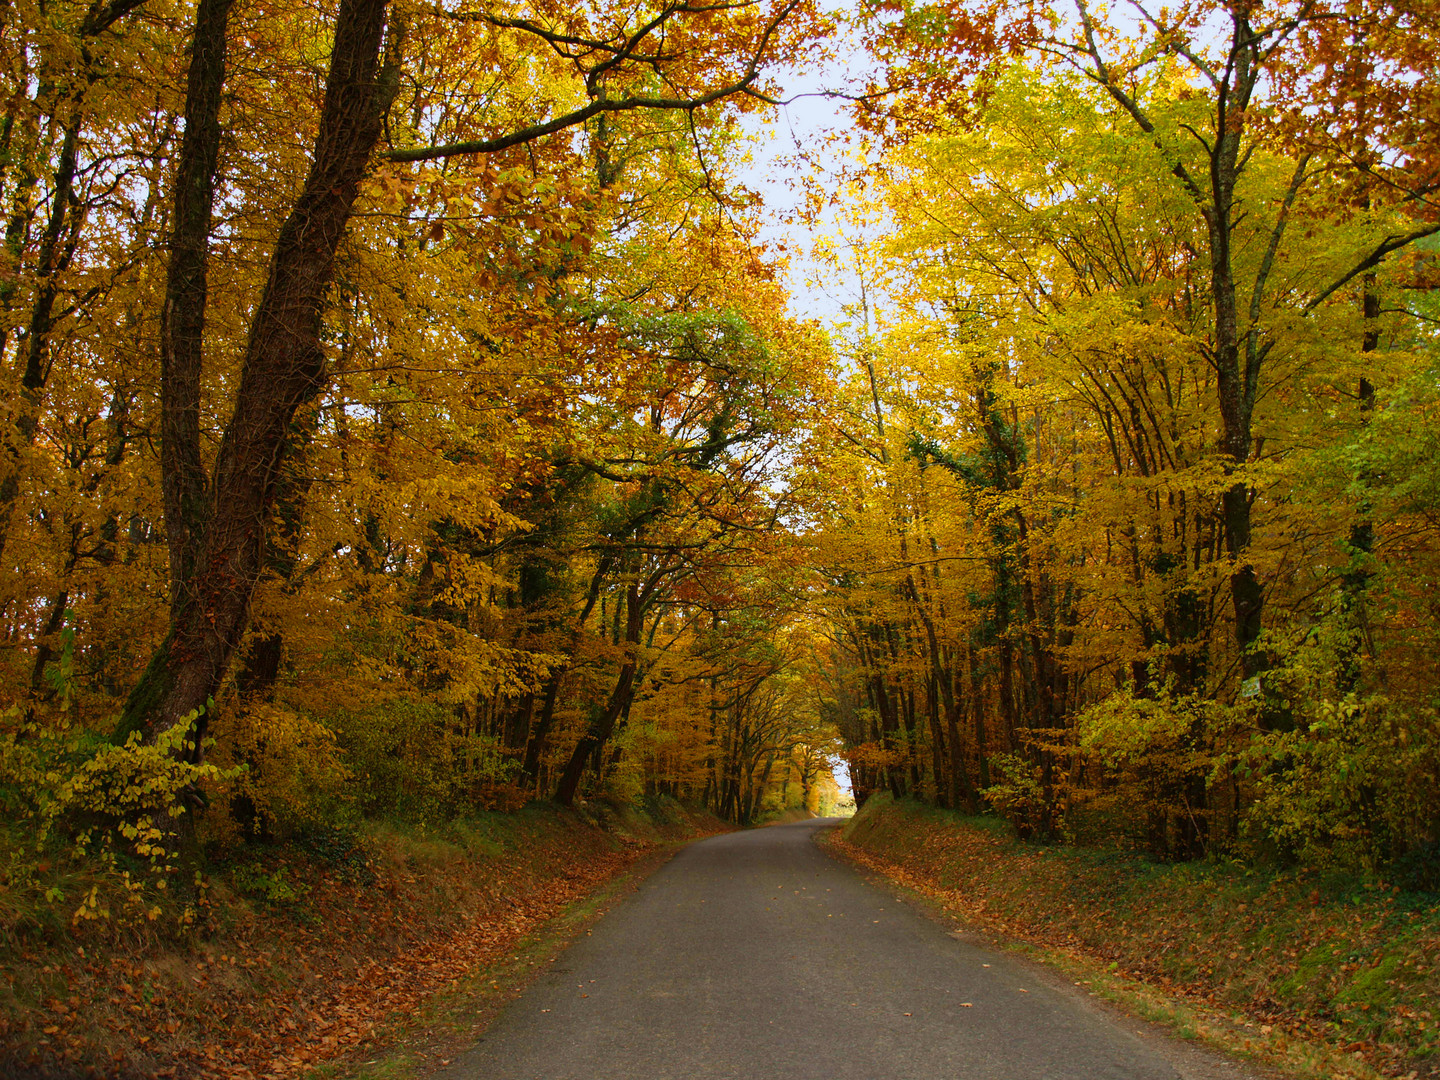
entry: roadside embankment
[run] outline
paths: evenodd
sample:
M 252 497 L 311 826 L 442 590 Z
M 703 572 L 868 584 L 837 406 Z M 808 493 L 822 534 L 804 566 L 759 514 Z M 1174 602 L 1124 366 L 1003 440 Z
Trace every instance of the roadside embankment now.
M 162 926 L 92 920 L 44 933 L 8 926 L 0 950 L 6 981 L 0 988 L 0 1071 L 3 1075 L 244 1078 L 296 1076 L 338 1057 L 353 1057 L 447 988 L 508 956 L 546 923 L 617 878 L 647 856 L 661 858 L 666 847 L 727 828 L 718 819 L 666 802 L 643 808 L 594 807 L 590 814 L 537 804 L 512 813 L 492 813 L 431 828 L 369 823 L 350 833 L 331 831 L 276 848 L 249 848 L 241 858 L 203 873 L 196 922 L 183 932 L 165 932 Z
M 831 842 L 840 853 L 918 892 L 978 928 L 1080 960 L 1082 971 L 1136 979 L 1152 987 L 1239 1015 L 1224 1044 L 1272 1063 L 1291 1064 L 1308 1057 L 1315 1075 L 1339 1075 L 1337 1062 L 1350 1061 L 1393 1076 L 1440 1077 L 1440 898 L 1312 871 L 1264 872 L 1242 866 L 1204 863 L 1158 864 L 1130 854 L 1020 843 L 998 819 L 968 817 L 875 795 Z M 1323 1054 L 1304 1054 L 1298 1043 L 1314 1043 Z

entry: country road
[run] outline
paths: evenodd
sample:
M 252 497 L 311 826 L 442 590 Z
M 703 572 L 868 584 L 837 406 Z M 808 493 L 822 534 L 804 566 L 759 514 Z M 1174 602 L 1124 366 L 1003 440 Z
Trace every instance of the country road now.
M 1251 1074 L 1223 1060 L 1157 1036 L 1089 1002 L 1083 994 L 1025 962 L 964 941 L 813 844 L 813 833 L 824 823 L 811 821 L 713 837 L 683 850 L 569 949 L 497 1019 L 477 1046 L 439 1075 L 449 1080 L 928 1080 L 1242 1080 Z

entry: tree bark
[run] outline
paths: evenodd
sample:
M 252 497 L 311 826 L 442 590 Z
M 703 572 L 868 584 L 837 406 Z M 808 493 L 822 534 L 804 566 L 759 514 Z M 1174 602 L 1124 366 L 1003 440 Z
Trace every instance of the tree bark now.
M 627 709 L 635 688 L 635 681 L 639 660 L 639 648 L 643 626 L 644 607 L 639 582 L 632 582 L 627 591 L 625 642 L 626 652 L 616 683 L 606 707 L 581 738 L 574 750 L 558 784 L 555 800 L 565 806 L 573 804 L 588 759 L 610 736 L 618 719 Z
M 129 699 L 118 735 L 139 729 L 150 739 L 204 707 L 218 690 L 247 627 L 252 593 L 263 568 L 267 505 L 272 496 L 291 422 L 297 409 L 322 389 L 326 364 L 319 337 L 324 301 L 333 277 L 335 257 L 393 91 L 393 78 L 382 78 L 381 57 L 387 0 L 342 0 L 336 18 L 334 44 L 311 170 L 293 209 L 282 226 L 264 290 L 252 320 L 234 412 L 224 434 L 209 488 L 200 532 L 192 541 L 194 556 L 181 566 L 169 631 Z M 191 755 L 201 757 L 206 718 L 200 715 Z M 169 402 L 172 417 L 185 402 Z
M 228 14 L 234 0 L 200 0 L 197 10 L 185 105 L 185 125 L 175 182 L 165 299 L 161 311 L 161 467 L 164 513 L 170 560 L 170 596 L 172 617 L 179 614 L 187 583 L 191 580 L 205 526 L 207 477 L 201 454 L 200 409 L 204 325 L 208 292 L 208 260 L 216 175 L 221 137 L 220 109 L 226 64 Z
M 978 783 L 981 790 L 990 787 L 990 779 L 984 705 L 983 682 L 975 649 L 972 645 L 967 648 L 970 697 L 977 762 Z
M 1347 625 L 1349 639 L 1342 644 L 1337 669 L 1337 685 L 1342 693 L 1352 693 L 1359 683 L 1362 670 L 1366 614 L 1366 599 L 1373 572 L 1370 561 L 1376 539 L 1369 498 L 1361 500 L 1356 520 L 1349 530 L 1350 564 L 1342 576 L 1341 614 Z M 1375 274 L 1366 274 L 1363 282 L 1362 305 L 1363 327 L 1361 354 L 1370 354 L 1378 349 L 1379 333 L 1380 299 Z M 1368 424 L 1375 405 L 1375 386 L 1363 376 L 1359 379 L 1357 393 L 1361 425 Z

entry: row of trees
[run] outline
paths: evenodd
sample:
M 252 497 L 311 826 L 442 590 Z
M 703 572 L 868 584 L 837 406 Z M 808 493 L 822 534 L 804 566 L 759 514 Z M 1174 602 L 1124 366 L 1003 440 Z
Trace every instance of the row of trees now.
M 763 71 L 800 54 L 824 22 L 803 2 L 517 11 L 350 0 L 310 8 L 99 1 L 8 5 L 0 15 L 0 193 L 6 221 L 0 296 L 4 460 L 0 460 L 0 602 L 8 801 L 26 803 L 27 754 L 60 731 L 57 753 L 72 754 L 76 731 L 147 746 L 173 738 L 203 797 L 261 831 L 358 809 L 434 815 L 541 794 L 567 803 L 588 792 L 669 792 L 702 799 L 733 820 L 750 820 L 772 789 L 815 803 L 829 742 L 786 671 L 795 548 L 776 527 L 790 499 L 780 475 L 825 386 L 825 341 L 784 314 L 784 296 L 751 238 L 750 210 L 731 190 L 738 116 L 769 101 Z
M 162 789 L 232 807 L 236 823 L 263 829 L 356 810 L 431 815 L 537 795 L 676 793 L 744 822 L 775 798 L 815 801 L 834 729 L 846 734 L 859 795 L 882 786 L 972 808 L 990 804 L 1042 835 L 1123 833 L 1172 856 L 1242 848 L 1374 864 L 1416 858 L 1440 840 L 1435 628 L 1434 306 L 1440 91 L 1431 0 L 1320 9 L 1308 2 L 1256 8 L 1201 2 L 1109 22 L 1086 6 L 877 4 L 860 13 L 888 84 L 858 98 L 875 168 L 852 190 L 867 308 L 837 377 L 824 335 L 792 317 L 734 182 L 740 113 L 771 103 L 765 71 L 814 49 L 829 21 L 800 0 L 515 12 L 357 0 L 301 11 L 119 1 L 12 5 L 0 13 L 3 433 L 0 467 L 5 799 L 28 806 L 47 746 L 73 765 L 96 745 L 175 748 Z
M 837 643 L 832 669 L 849 695 L 837 706 L 860 789 L 887 788 L 974 810 L 987 802 L 1036 835 L 1130 838 L 1158 854 L 1185 857 L 1240 850 L 1366 866 L 1431 860 L 1440 835 L 1440 730 L 1436 695 L 1436 442 L 1435 178 L 1433 20 L 1402 4 L 1324 13 L 1310 5 L 1134 7 L 1134 19 L 1107 22 L 1081 2 L 1069 10 L 913 8 L 876 26 L 885 53 L 924 88 L 875 124 L 883 145 L 859 256 L 882 310 L 880 329 L 854 336 L 844 414 L 829 441 L 851 480 L 814 537 Z

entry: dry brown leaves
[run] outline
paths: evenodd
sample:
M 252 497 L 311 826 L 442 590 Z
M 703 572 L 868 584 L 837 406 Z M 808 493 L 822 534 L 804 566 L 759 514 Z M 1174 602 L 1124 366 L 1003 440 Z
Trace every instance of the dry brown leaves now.
M 39 1009 L 0 1017 L 0 1071 L 217 1080 L 283 1080 L 368 1042 L 389 1017 L 413 1016 L 426 1000 L 476 969 L 512 953 L 520 939 L 654 850 L 654 843 L 629 839 L 617 850 L 600 831 L 578 824 L 537 837 L 523 855 L 440 867 L 380 866 L 373 884 L 360 885 L 315 874 L 306 906 L 312 916 L 298 921 L 295 912 L 256 909 L 191 949 L 158 949 L 152 944 L 71 950 L 67 957 L 26 957 L 36 963 L 26 976 L 54 989 Z
M 1329 938 L 1364 952 L 1366 941 L 1385 931 L 1356 912 L 1347 917 L 1306 904 L 1304 939 L 1278 948 L 1274 956 L 1256 956 L 1240 943 L 1248 921 L 1264 923 L 1268 913 L 1251 911 L 1242 902 L 1222 920 L 1195 918 L 1186 923 L 1179 912 L 1066 902 L 1064 855 L 1057 849 L 1009 845 L 986 833 L 906 823 L 919 833 L 892 844 L 891 822 L 876 839 L 893 858 L 832 834 L 825 843 L 847 860 L 941 903 L 945 910 L 984 930 L 1094 962 L 1108 963 L 1106 975 L 1131 980 L 1221 1014 L 1240 1009 L 1263 1034 L 1283 1032 L 1290 1037 L 1354 1056 L 1387 1075 L 1402 1077 L 1440 1076 L 1440 1063 L 1417 1061 L 1402 1043 L 1337 1040 L 1328 1017 L 1284 1005 L 1262 989 L 1276 972 L 1293 971 L 1302 955 Z M 1212 956 L 1212 962 L 1199 964 L 1189 978 L 1173 978 L 1161 965 L 1161 953 L 1182 947 Z M 1236 970 L 1251 969 L 1253 984 L 1241 982 Z M 969 881 L 967 888 L 947 887 L 940 879 Z M 1054 888 L 1034 890 L 1030 887 L 1037 879 L 1049 880 Z

